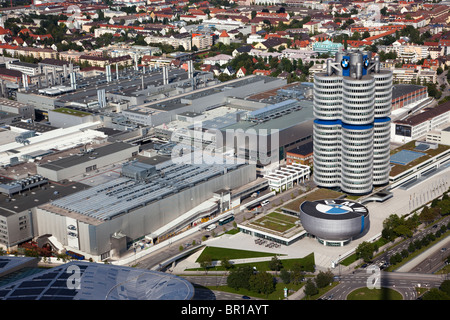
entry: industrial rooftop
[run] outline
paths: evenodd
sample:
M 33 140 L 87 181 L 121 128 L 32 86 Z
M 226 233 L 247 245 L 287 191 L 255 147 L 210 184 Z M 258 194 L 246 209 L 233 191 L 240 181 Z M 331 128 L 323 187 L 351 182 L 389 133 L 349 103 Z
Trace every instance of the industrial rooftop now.
M 214 177 L 223 174 L 225 170 L 233 170 L 241 165 L 238 164 L 208 165 L 204 164 L 177 164 L 170 160 L 159 164 L 155 165 L 155 173 L 146 181 L 137 180 L 125 177 L 121 177 L 105 183 L 63 198 L 53 201 L 52 205 L 60 208 L 99 220 L 103 221 L 111 219 L 115 216 L 141 206 L 162 198 L 178 191 Z

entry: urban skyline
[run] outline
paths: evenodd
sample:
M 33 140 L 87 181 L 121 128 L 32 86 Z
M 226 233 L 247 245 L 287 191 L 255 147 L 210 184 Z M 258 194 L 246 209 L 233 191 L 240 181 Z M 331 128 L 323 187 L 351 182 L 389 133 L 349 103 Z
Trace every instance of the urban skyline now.
M 19 0 L 0 2 L 0 300 L 170 300 L 174 316 L 260 315 L 273 318 L 294 300 L 448 300 L 450 184 L 450 1 L 357 2 L 305 0 L 208 1 L 98 0 L 67 1 Z M 216 300 L 217 305 L 206 307 L 206 300 Z

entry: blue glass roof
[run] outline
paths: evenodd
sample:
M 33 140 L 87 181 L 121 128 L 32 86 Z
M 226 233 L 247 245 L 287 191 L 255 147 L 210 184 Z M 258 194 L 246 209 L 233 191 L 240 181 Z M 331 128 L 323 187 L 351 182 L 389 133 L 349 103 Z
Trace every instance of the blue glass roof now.
M 190 282 L 178 276 L 150 270 L 89 262 L 73 261 L 9 283 L 0 287 L 0 300 L 191 300 L 194 295 L 194 287 Z

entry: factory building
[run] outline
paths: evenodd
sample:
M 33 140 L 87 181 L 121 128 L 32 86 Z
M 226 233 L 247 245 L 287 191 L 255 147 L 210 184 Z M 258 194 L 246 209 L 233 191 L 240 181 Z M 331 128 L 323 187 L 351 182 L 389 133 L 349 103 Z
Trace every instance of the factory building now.
M 125 252 L 134 240 L 146 238 L 153 243 L 158 243 L 165 235 L 175 232 L 177 228 L 188 227 L 206 215 L 216 212 L 221 212 L 230 208 L 231 204 L 227 196 L 216 198 L 219 190 L 232 190 L 256 180 L 255 165 L 242 165 L 238 164 L 224 165 L 176 164 L 169 160 L 152 166 L 144 166 L 134 163 L 123 166 L 122 176 L 98 185 L 40 206 L 36 210 L 36 222 L 35 226 L 37 235 L 51 234 L 65 247 L 98 260 L 118 257 Z M 210 203 L 208 209 L 200 206 L 206 202 Z M 174 221 L 178 221 L 178 225 L 173 225 Z
M 139 147 L 135 145 L 119 142 L 117 142 L 97 148 L 88 150 L 80 150 L 79 154 L 64 158 L 37 166 L 37 173 L 53 181 L 60 181 L 88 173 L 91 173 L 104 166 L 114 163 L 119 163 L 136 156 L 139 151 Z

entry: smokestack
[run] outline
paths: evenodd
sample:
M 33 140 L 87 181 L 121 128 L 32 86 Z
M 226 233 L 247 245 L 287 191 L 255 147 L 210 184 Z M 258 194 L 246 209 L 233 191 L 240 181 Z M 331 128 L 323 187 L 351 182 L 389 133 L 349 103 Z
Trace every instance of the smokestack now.
M 70 74 L 70 78 L 71 88 L 73 89 L 77 89 L 76 78 L 76 74 L 77 73 L 73 72 L 71 73 Z
M 55 80 L 57 79 L 56 74 L 56 68 L 54 65 L 52 69 L 52 74 L 53 82 L 56 84 L 57 81 Z
M 193 78 L 194 71 L 193 68 L 194 70 L 193 66 L 193 62 L 194 61 L 190 60 L 188 62 L 188 78 Z
M 22 74 L 22 80 L 24 89 L 27 90 L 28 88 L 28 76 L 26 74 Z
M 44 73 L 45 75 L 46 87 L 50 86 L 49 85 L 49 82 L 48 69 L 46 68 Z
M 163 85 L 164 85 L 168 84 L 169 80 L 168 82 L 168 70 L 167 66 L 163 66 Z
M 111 66 L 108 64 L 106 67 L 106 78 L 107 82 L 111 82 L 112 80 L 111 70 Z
M 101 89 L 103 90 L 97 90 L 98 99 L 99 107 L 102 108 L 106 107 L 106 100 L 105 89 Z

